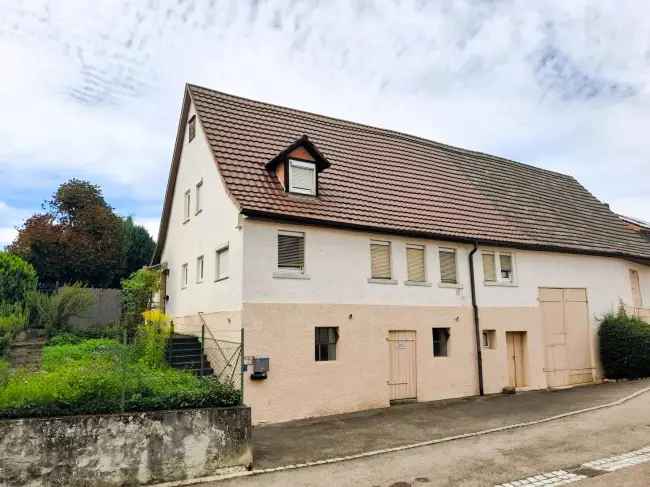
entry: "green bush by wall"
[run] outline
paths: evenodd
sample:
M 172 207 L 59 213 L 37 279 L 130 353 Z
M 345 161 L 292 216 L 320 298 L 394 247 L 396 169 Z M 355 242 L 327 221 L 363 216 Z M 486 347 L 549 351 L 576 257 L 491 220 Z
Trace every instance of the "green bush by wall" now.
M 626 315 L 623 310 L 616 314 L 612 313 L 606 315 L 601 323 L 599 332 L 600 344 L 600 354 L 606 378 L 613 379 L 650 377 L 650 324 L 637 318 Z

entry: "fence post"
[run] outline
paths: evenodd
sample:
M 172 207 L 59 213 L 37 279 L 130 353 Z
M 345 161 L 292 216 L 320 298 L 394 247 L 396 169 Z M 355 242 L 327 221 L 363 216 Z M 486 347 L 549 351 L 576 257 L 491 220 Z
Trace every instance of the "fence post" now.
M 244 401 L 244 373 L 245 369 L 244 346 L 244 331 L 243 326 L 240 331 L 241 332 L 240 343 L 240 406 Z
M 201 335 L 201 347 L 200 368 L 200 376 L 203 377 L 204 375 L 204 352 L 205 346 L 204 348 L 205 338 L 205 324 L 202 324 Z

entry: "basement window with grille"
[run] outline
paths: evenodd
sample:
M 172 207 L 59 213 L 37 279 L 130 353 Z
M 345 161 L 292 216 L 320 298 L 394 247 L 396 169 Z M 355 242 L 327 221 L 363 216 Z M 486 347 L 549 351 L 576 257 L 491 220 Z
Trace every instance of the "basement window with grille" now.
M 316 167 L 315 163 L 289 159 L 289 175 L 288 180 L 290 192 L 311 195 L 316 195 Z
M 278 272 L 275 276 L 280 277 L 284 275 L 304 275 L 305 267 L 305 234 L 302 232 L 279 231 L 277 238 L 277 266 Z

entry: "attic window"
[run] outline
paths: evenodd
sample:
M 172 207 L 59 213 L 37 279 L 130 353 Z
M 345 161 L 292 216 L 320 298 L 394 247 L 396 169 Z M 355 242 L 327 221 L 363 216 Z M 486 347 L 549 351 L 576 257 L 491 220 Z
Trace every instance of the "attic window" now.
M 289 159 L 289 191 L 291 192 L 312 195 L 316 195 L 316 167 L 315 163 Z
M 189 119 L 188 124 L 188 143 L 192 141 L 194 139 L 196 131 L 196 116 L 193 116 Z

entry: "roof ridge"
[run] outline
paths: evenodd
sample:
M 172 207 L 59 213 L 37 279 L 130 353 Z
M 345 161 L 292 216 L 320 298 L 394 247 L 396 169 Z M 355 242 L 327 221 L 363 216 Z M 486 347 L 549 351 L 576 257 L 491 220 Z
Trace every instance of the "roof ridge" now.
M 420 143 L 429 144 L 441 149 L 459 153 L 463 155 L 480 156 L 487 159 L 491 159 L 501 163 L 506 163 L 527 168 L 573 180 L 577 180 L 572 176 L 567 174 L 526 163 L 500 156 L 443 143 L 415 135 L 392 129 L 378 127 L 353 121 L 309 111 L 257 100 L 224 92 L 207 87 L 191 83 L 187 83 L 188 87 L 207 91 L 229 98 L 235 103 L 239 100 L 252 103 L 258 105 L 263 105 L 271 110 L 286 110 L 302 116 L 316 117 L 327 120 L 331 122 L 347 124 L 355 127 L 359 130 L 369 130 L 375 132 L 383 132 L 384 135 L 390 135 L 397 138 L 405 139 Z

